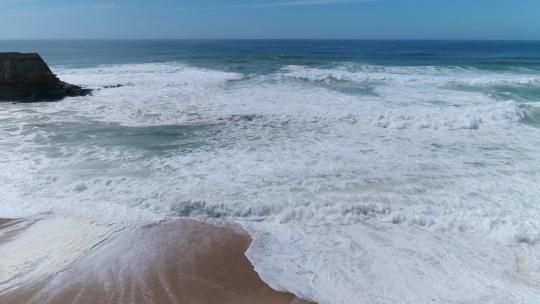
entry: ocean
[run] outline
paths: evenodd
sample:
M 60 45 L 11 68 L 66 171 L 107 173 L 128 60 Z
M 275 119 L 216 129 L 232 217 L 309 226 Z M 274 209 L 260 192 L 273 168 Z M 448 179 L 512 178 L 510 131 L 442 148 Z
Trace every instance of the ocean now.
M 0 41 L 0 51 L 39 52 L 61 80 L 94 89 L 94 95 L 44 103 L 0 103 L 0 218 L 16 218 L 47 214 L 96 222 L 129 225 L 179 217 L 224 220 L 241 224 L 255 238 L 246 254 L 259 274 L 269 286 L 321 304 L 366 303 L 540 303 L 540 53 L 540 41 L 484 41 L 208 40 Z M 54 255 L 44 254 L 23 273 L 32 273 Z M 0 275 L 0 288 L 10 282 Z

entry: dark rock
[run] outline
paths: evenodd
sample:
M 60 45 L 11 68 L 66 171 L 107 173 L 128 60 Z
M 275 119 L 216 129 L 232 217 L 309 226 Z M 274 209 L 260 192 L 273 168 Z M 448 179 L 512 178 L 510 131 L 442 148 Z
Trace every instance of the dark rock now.
M 115 85 L 108 85 L 102 87 L 104 88 L 108 88 L 106 89 L 113 88 L 118 88 L 123 86 L 125 86 L 121 84 L 117 84 Z
M 43 101 L 50 101 L 59 100 L 68 96 L 84 96 L 90 94 L 91 90 L 61 81 L 51 71 L 39 54 L 33 53 L 0 53 L 0 101 L 20 101 L 24 102 Z

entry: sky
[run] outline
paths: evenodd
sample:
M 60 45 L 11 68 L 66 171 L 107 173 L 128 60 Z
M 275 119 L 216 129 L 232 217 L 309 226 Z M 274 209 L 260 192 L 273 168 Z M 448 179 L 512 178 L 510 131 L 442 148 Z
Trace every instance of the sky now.
M 0 0 L 0 39 L 281 39 L 485 39 L 540 40 L 540 0 L 227 0 L 31 0 Z

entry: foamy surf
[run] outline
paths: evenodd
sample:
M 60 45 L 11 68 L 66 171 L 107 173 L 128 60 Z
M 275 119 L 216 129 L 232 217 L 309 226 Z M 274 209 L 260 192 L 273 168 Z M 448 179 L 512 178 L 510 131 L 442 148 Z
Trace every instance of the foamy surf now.
M 525 244 L 506 245 L 476 236 L 471 237 L 439 231 L 435 233 L 407 225 L 392 225 L 366 221 L 361 224 L 306 226 L 300 225 L 280 226 L 273 224 L 253 225 L 256 237 L 247 254 L 261 277 L 275 289 L 288 291 L 319 303 L 477 303 L 481 302 L 500 303 L 536 303 L 540 289 L 540 285 L 536 274 L 540 265 L 538 247 Z

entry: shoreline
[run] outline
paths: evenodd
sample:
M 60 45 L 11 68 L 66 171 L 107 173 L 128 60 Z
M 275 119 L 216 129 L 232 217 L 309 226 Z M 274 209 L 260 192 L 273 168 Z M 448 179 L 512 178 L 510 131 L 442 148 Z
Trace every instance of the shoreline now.
M 173 219 L 115 232 L 105 240 L 95 240 L 96 244 L 90 244 L 88 249 L 62 269 L 55 269 L 51 272 L 24 282 L 6 290 L 0 284 L 0 302 L 8 304 L 15 303 L 189 303 L 205 304 L 219 303 L 232 304 L 254 303 L 263 304 L 304 304 L 309 303 L 289 294 L 275 291 L 262 281 L 252 265 L 244 254 L 253 240 L 239 225 L 232 223 L 218 224 L 189 219 Z M 10 236 L 12 239 L 33 237 L 30 225 L 26 225 Z M 38 220 L 41 225 L 56 224 L 54 219 L 43 218 Z M 71 242 L 73 234 L 53 236 L 66 238 L 61 242 Z M 0 255 L 4 254 L 5 244 L 0 242 Z M 2 218 L 0 226 L 10 221 Z M 21 252 L 29 248 L 19 248 Z M 71 225 L 78 225 L 74 220 Z

